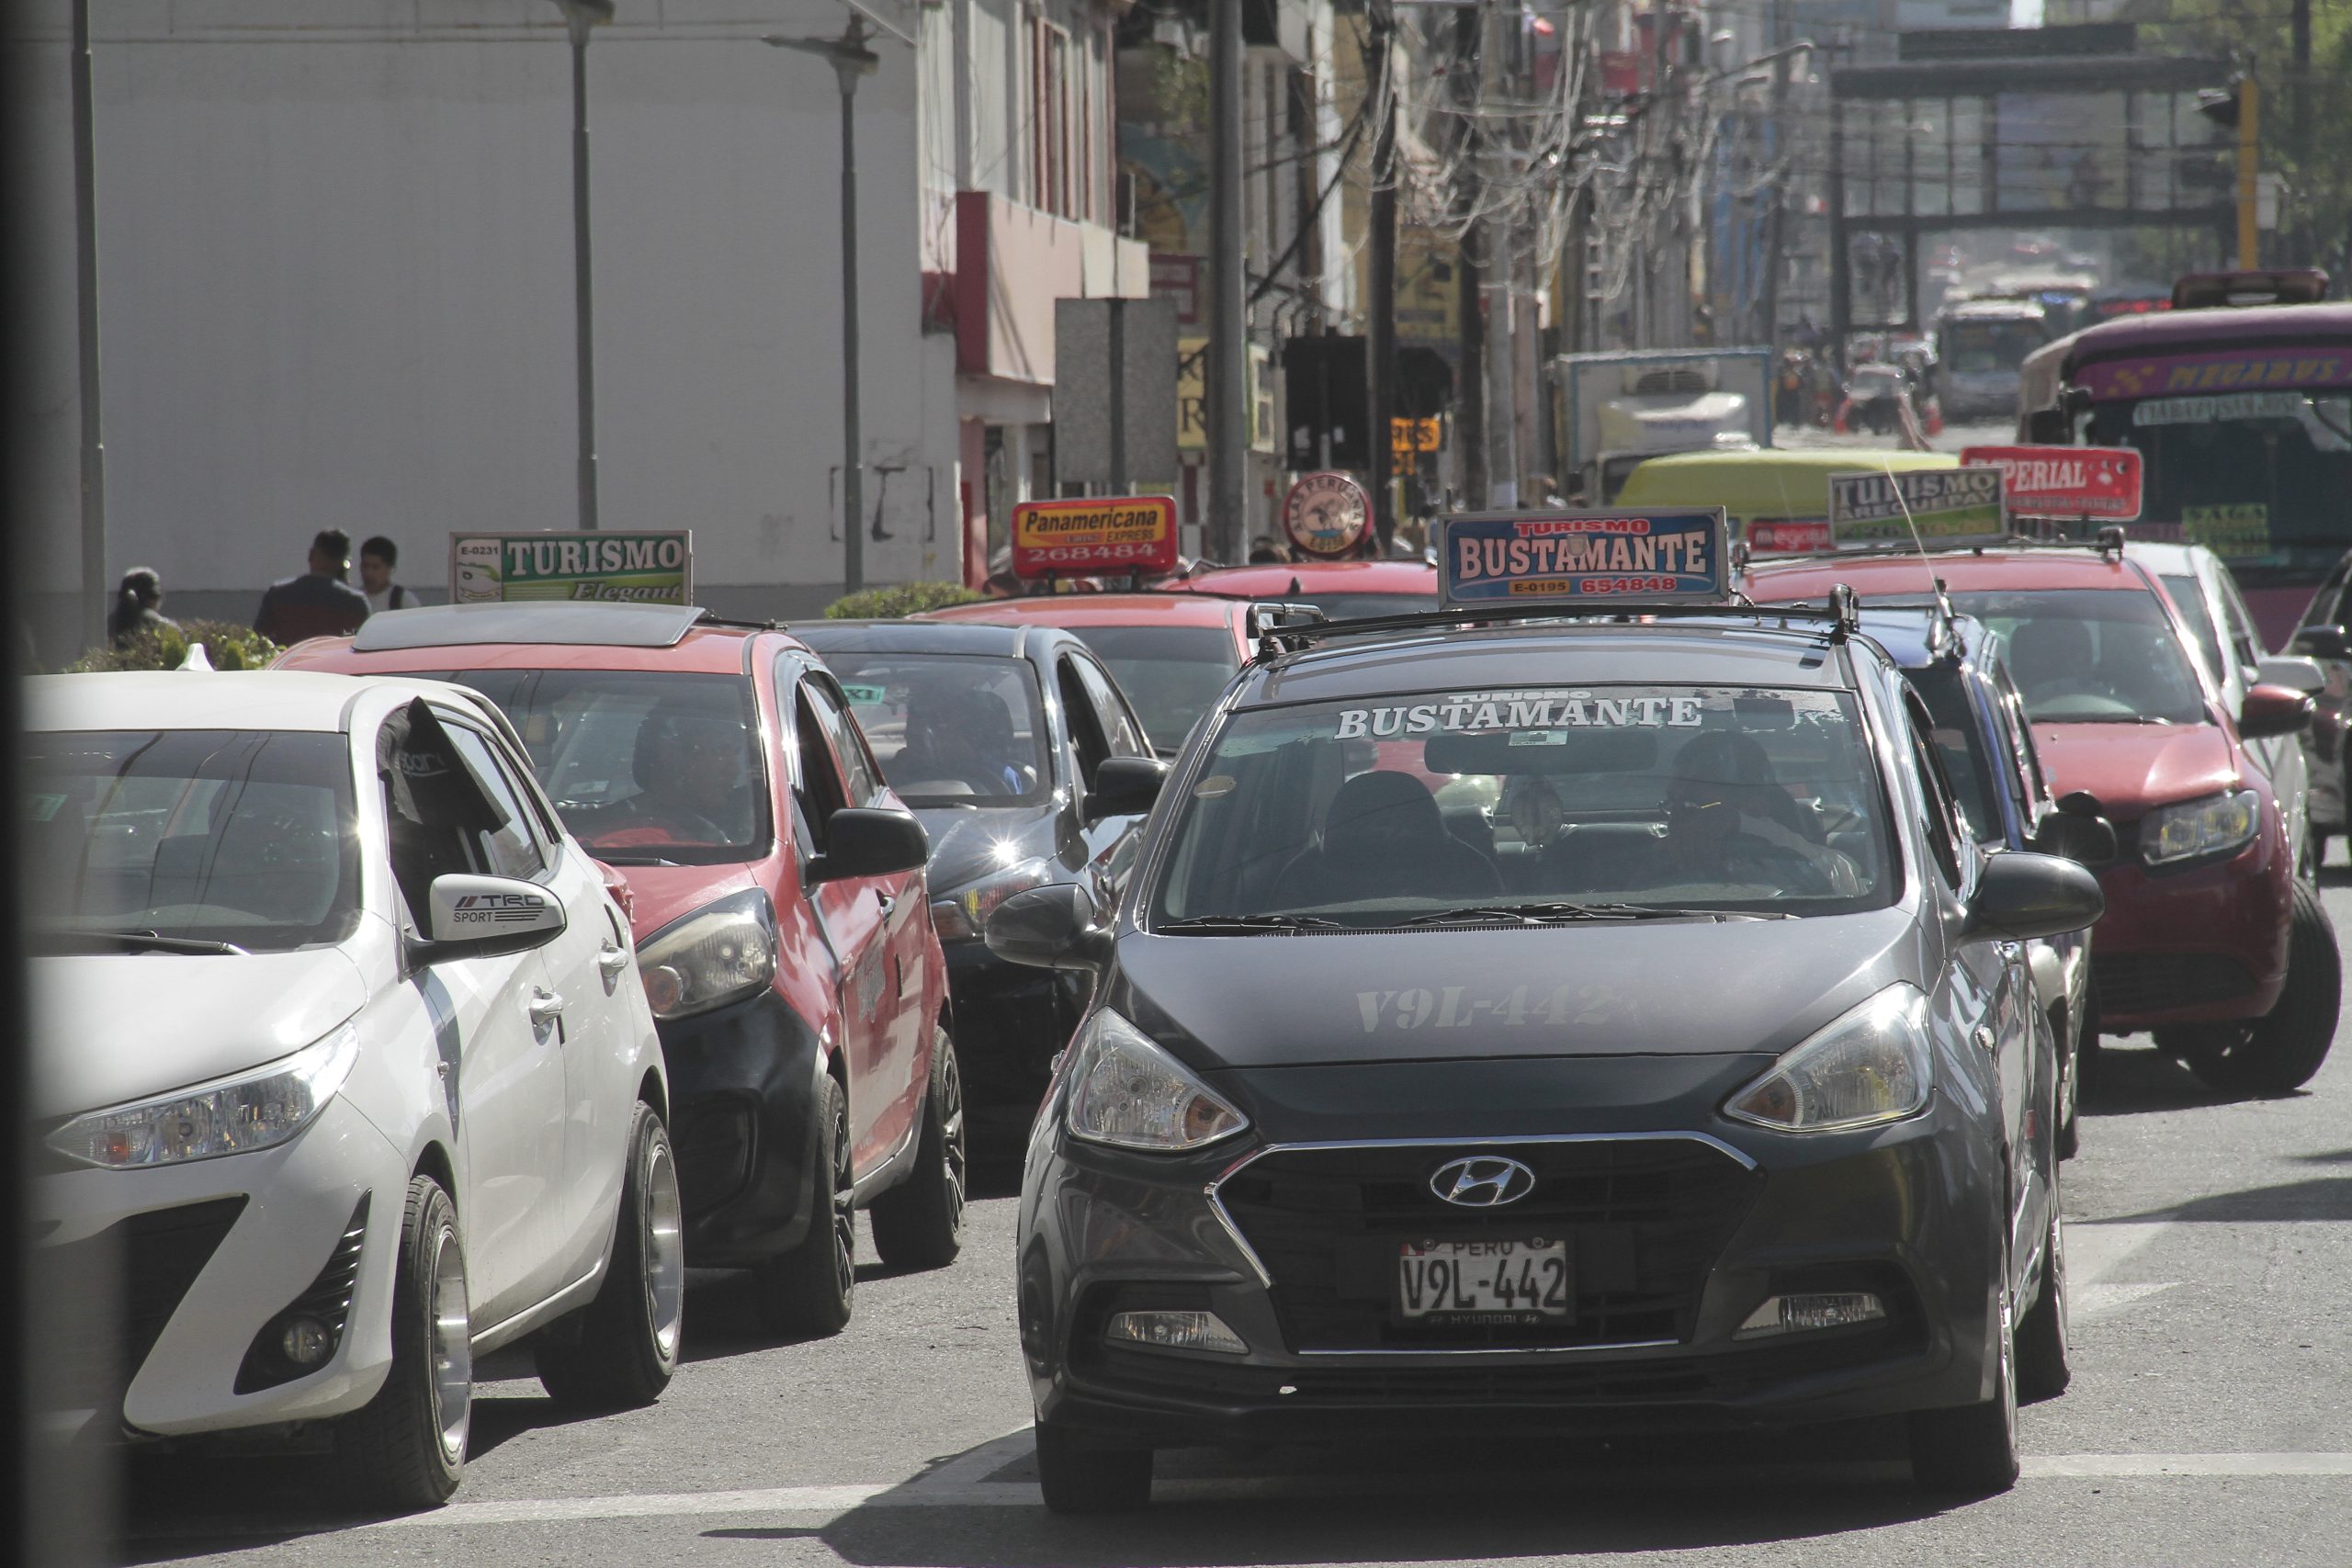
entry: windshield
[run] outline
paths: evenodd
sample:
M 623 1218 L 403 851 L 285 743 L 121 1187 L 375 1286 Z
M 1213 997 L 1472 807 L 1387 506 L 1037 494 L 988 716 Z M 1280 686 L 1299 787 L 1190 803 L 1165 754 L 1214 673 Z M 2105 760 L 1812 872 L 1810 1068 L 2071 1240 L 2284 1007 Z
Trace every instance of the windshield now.
M 249 952 L 277 952 L 342 941 L 355 929 L 359 908 L 359 866 L 351 764 L 345 737 L 322 732 L 187 731 L 31 733 L 23 740 L 25 873 L 18 886 L 39 951 L 136 951 L 112 942 L 106 933 L 141 932 L 166 942 L 228 943 Z
M 1940 356 L 1951 373 L 1975 374 L 2018 370 L 2027 355 L 2049 340 L 2041 324 L 2028 321 L 1980 321 L 1950 323 L 1943 329 Z
M 841 682 L 888 783 L 910 807 L 998 807 L 1038 805 L 1047 798 L 1053 784 L 1037 682 L 1027 660 L 980 656 L 827 651 L 821 656 Z
M 1850 694 L 1666 686 L 1420 693 L 1253 710 L 1235 715 L 1217 736 L 1185 804 L 1153 904 L 1159 923 L 1216 917 L 1304 917 L 1354 927 L 1392 927 L 1440 910 L 1500 904 L 1562 903 L 1797 914 L 1838 913 L 1888 903 L 1895 893 L 1881 795 Z
M 2162 604 L 2153 592 L 2134 590 L 1964 592 L 1950 595 L 1958 611 L 1982 620 L 2008 644 L 2008 665 L 2033 722 L 2203 723 L 2209 720 L 2197 675 Z
M 537 779 L 558 807 L 567 827 L 589 852 L 617 865 L 662 861 L 684 864 L 726 863 L 763 858 L 772 845 L 766 777 L 752 683 L 742 675 L 661 671 L 487 670 L 454 671 L 443 677 L 482 692 L 504 711 L 526 743 Z
M 2132 445 L 2143 453 L 2144 501 L 2138 534 L 2207 545 L 2245 584 L 2256 587 L 2317 581 L 2352 543 L 2352 391 L 2265 390 L 2155 398 L 2095 406 L 2085 441 L 2100 446 Z
M 1202 715 L 1213 705 L 1238 666 L 1239 656 L 1232 631 L 1221 627 L 1136 626 L 1099 626 L 1072 628 L 1103 660 L 1160 751 L 1171 752 L 1188 737 Z

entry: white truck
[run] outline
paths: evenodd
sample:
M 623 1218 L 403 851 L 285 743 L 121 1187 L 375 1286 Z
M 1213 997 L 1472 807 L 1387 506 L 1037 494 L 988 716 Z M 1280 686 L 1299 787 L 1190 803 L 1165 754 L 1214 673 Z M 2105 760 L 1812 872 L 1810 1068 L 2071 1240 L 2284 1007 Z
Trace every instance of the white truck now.
M 1715 350 L 1668 350 L 1556 355 L 1550 364 L 1559 391 L 1565 478 L 1573 489 L 1580 484 L 1585 505 L 1611 505 L 1631 469 L 1646 457 L 1675 452 L 1756 448 L 1771 445 L 1770 351 L 1758 347 Z

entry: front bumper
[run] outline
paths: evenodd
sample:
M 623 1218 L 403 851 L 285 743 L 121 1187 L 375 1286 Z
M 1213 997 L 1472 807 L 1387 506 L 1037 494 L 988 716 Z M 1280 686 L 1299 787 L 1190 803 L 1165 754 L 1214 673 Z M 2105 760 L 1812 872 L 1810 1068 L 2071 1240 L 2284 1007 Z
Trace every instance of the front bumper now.
M 2238 1021 L 2264 1016 L 2275 1006 L 2285 984 L 2294 862 L 2273 842 L 2279 833 L 2267 818 L 2264 835 L 2230 860 L 2174 872 L 2152 872 L 2138 863 L 2130 848 L 2100 876 L 2107 911 L 2093 930 L 2092 969 L 2101 1031 L 2111 1035 L 2188 1023 Z
M 34 1181 L 32 1254 L 35 1401 L 48 1436 L 181 1436 L 336 1416 L 364 1406 L 380 1388 L 390 1362 L 390 1301 L 409 1171 L 399 1151 L 344 1098 L 335 1097 L 297 1137 L 278 1147 L 145 1170 L 54 1168 Z M 344 1328 L 336 1349 L 316 1371 L 240 1394 L 239 1375 L 260 1331 L 319 1281 L 364 1198 L 368 1209 Z
M 1046 1089 L 1055 1058 L 1069 1042 L 1079 1021 L 1084 998 L 1084 982 L 1069 974 L 1014 964 L 995 956 L 982 942 L 967 941 L 944 944 L 957 1055 L 967 1102 L 978 1110 L 996 1108 L 1033 1111 Z
M 1997 1155 L 1949 1096 L 1910 1121 L 1873 1131 L 1799 1138 L 1734 1128 L 1704 1113 L 1769 1059 L 1743 1055 L 1645 1063 L 1650 1074 L 1682 1073 L 1680 1106 L 1610 1100 L 1632 1077 L 1603 1063 L 1447 1064 L 1517 1106 L 1503 1116 L 1447 1115 L 1437 1072 L 1418 1085 L 1403 1068 L 1375 1071 L 1419 1108 L 1419 1134 L 1382 1145 L 1283 1141 L 1261 1121 L 1267 1143 L 1169 1162 L 1069 1141 L 1055 1117 L 1041 1120 L 1024 1181 L 1019 1260 L 1022 1342 L 1039 1417 L 1130 1445 L 1166 1446 L 1422 1437 L 1433 1429 L 1590 1432 L 1819 1421 L 1972 1404 L 1988 1397 L 2004 1190 Z M 1575 1316 L 1566 1327 L 1442 1330 L 1439 1341 L 1394 1314 L 1386 1300 L 1398 1240 L 1420 1233 L 1498 1235 L 1552 1229 L 1572 1238 Z M 1543 1173 L 1519 1212 L 1453 1210 L 1426 1196 L 1425 1171 L 1464 1153 L 1511 1154 Z M 1736 1328 L 1771 1293 L 1868 1289 L 1885 1302 L 1886 1320 L 1847 1328 L 1738 1341 Z M 1212 1310 L 1250 1346 L 1240 1357 L 1130 1347 L 1102 1337 L 1111 1313 L 1152 1308 Z
M 657 1023 L 668 1069 L 688 1262 L 696 1267 L 744 1267 L 761 1262 L 797 1245 L 807 1234 L 816 1177 L 810 1138 L 817 1087 L 825 1071 L 823 1047 L 812 1029 L 771 988 L 745 1000 L 688 1018 Z

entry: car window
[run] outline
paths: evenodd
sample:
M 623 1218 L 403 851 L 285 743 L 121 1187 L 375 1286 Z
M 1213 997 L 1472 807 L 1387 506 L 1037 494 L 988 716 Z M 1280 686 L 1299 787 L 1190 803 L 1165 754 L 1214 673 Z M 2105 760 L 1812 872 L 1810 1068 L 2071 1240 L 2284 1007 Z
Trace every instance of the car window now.
M 469 766 L 476 782 L 496 808 L 501 819 L 496 825 L 477 831 L 476 838 L 482 863 L 492 874 L 526 879 L 537 878 L 546 869 L 546 863 L 531 833 L 528 817 L 518 789 L 486 739 L 468 727 L 445 720 L 444 726 L 454 746 Z
M 2256 669 L 2268 651 L 2256 622 L 2245 604 L 2233 580 L 2224 571 L 2220 581 L 2220 590 L 2231 643 L 2242 665 L 2248 670 Z
M 2165 574 L 2161 579 L 2170 599 L 2189 629 L 2195 648 L 2206 670 L 2218 685 L 2227 680 L 2229 668 L 2224 659 L 2222 639 L 2199 579 L 2192 574 L 2181 575 Z
M 917 807 L 969 807 L 982 809 L 1042 804 L 1055 786 L 1041 694 L 1034 668 L 1026 659 L 993 656 L 882 653 L 827 649 L 824 661 L 838 681 L 883 775 L 907 806 Z
M 828 827 L 832 812 L 847 805 L 844 786 L 810 697 L 810 682 L 803 679 L 795 689 L 794 727 L 795 763 L 792 793 L 797 829 L 801 842 L 812 852 L 822 853 L 828 845 Z
M 356 926 L 360 906 L 360 852 L 348 742 L 340 735 L 301 732 L 194 730 L 31 732 L 22 739 L 20 824 L 27 864 L 17 887 L 37 951 L 85 951 L 96 932 L 133 931 L 186 940 L 231 942 L 248 951 L 281 951 L 345 940 Z
M 1077 671 L 1108 745 L 1109 756 L 1134 757 L 1152 755 L 1152 749 L 1125 698 L 1103 671 L 1091 660 L 1075 659 L 1070 661 Z
M 2002 711 L 2002 728 L 2010 748 L 2010 765 L 2004 770 L 2009 786 L 2021 807 L 2021 819 L 2030 832 L 2052 803 L 2052 796 L 2039 760 L 2023 703 L 2007 673 L 2006 666 L 1996 660 L 1986 670 Z
M 1074 629 L 1109 669 L 1156 746 L 1170 750 L 1181 744 L 1221 694 L 1238 666 L 1239 658 L 1232 631 L 1220 627 L 1154 626 L 1090 626 Z
M 882 777 L 847 707 L 822 678 L 812 677 L 805 682 L 806 693 L 844 780 L 847 804 L 863 807 L 872 804 L 882 791 Z
M 1949 888 L 1957 893 L 1962 883 L 1961 842 L 1954 830 L 1959 818 L 1949 780 L 1932 737 L 1933 720 L 1917 701 L 1905 704 L 1909 725 L 1913 761 L 1928 807 L 1923 818 L 1931 856 Z
M 1815 915 L 1884 906 L 1897 888 L 1883 796 L 1852 693 L 1648 684 L 1465 693 L 1455 689 L 1249 709 L 1229 716 L 1211 739 L 1162 861 L 1152 905 L 1160 922 L 1202 916 L 1302 915 L 1355 927 L 1393 927 L 1443 909 L 1503 901 L 1624 904 Z
M 2036 723 L 2201 723 L 2211 721 L 2197 670 L 2159 600 L 2151 590 L 1974 590 L 1950 595 L 1957 611 L 1976 617 L 2004 639 L 2010 671 Z
M 1075 660 L 1065 655 L 1056 661 L 1058 693 L 1072 747 L 1076 753 L 1080 783 L 1091 789 L 1099 764 L 1110 754 L 1109 746 L 1091 697 L 1077 672 Z
M 1994 771 L 1997 763 L 1990 754 L 1967 689 L 1969 677 L 1956 665 L 1941 663 L 1923 669 L 1905 671 L 1906 681 L 1924 701 L 1931 724 L 1931 736 L 1970 834 L 1979 842 L 1998 843 L 2006 841 L 2004 823 L 1998 807 Z

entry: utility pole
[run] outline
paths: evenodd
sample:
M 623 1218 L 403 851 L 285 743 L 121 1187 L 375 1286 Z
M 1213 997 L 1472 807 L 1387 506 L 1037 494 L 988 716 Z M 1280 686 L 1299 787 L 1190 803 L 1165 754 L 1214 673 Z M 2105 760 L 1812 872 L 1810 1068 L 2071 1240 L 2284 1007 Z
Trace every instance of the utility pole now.
M 2290 15 L 2290 45 L 2293 96 L 2290 103 L 2290 146 L 2295 177 L 2301 188 L 2307 190 L 2312 178 L 2311 165 L 2312 19 L 2310 0 L 2293 0 Z M 2308 264 L 2314 259 L 2311 254 L 2311 224 L 2308 216 L 2297 227 L 2294 249 L 2286 259 Z M 2306 202 L 2301 209 L 2306 215 L 2312 210 Z
M 1208 415 L 1209 511 L 1204 534 L 1204 552 L 1212 559 L 1232 562 L 1243 559 L 1248 521 L 1247 309 L 1242 233 L 1242 52 L 1240 0 L 1211 0 L 1210 321 L 1204 391 Z
M 75 216 L 81 504 L 81 607 L 78 623 L 84 647 L 106 647 L 109 604 L 99 344 L 98 288 L 95 202 L 95 135 L 89 0 L 74 0 L 70 66 Z
M 2242 270 L 2252 270 L 2259 266 L 2259 239 L 2257 219 L 2259 124 L 2259 86 L 2250 69 L 2239 84 L 2237 137 L 2237 266 Z
M 1773 0 L 1769 40 L 1773 54 L 1766 152 L 1773 165 L 1767 186 L 1764 246 L 1765 274 L 1758 292 L 1762 329 L 1756 339 L 1773 351 L 1770 360 L 1771 374 L 1778 378 L 1779 290 L 1784 265 L 1787 170 L 1792 166 L 1793 140 L 1787 112 L 1790 81 L 1789 0 Z
M 842 165 L 840 224 L 842 296 L 843 412 L 842 512 L 844 592 L 851 594 L 864 590 L 865 517 L 863 509 L 856 175 L 854 103 L 858 78 L 874 73 L 879 58 L 865 45 L 868 35 L 864 17 L 853 11 L 846 31 L 839 39 L 813 39 L 768 35 L 763 39 L 769 45 L 820 56 L 834 66 L 839 92 Z
M 1371 0 L 1364 90 L 1377 96 L 1378 113 L 1372 156 L 1368 248 L 1369 310 L 1367 386 L 1371 444 L 1372 500 L 1376 543 L 1383 556 L 1392 548 L 1396 518 L 1394 501 L 1393 423 L 1396 413 L 1396 359 L 1395 332 L 1396 220 L 1395 183 L 1396 99 L 1388 85 L 1394 74 L 1395 12 L 1386 0 Z
M 1485 423 L 1487 446 L 1487 505 L 1514 506 L 1520 502 L 1516 438 L 1516 283 L 1519 268 L 1515 208 L 1488 215 L 1482 293 L 1493 303 L 1487 313 L 1485 366 L 1487 384 Z M 1479 13 L 1484 38 L 1477 96 L 1481 135 L 1480 163 L 1499 165 L 1510 119 L 1499 115 L 1489 120 L 1487 113 L 1504 95 L 1500 79 L 1507 56 L 1502 7 L 1489 5 Z
M 1487 330 L 1481 282 L 1487 261 L 1482 224 L 1475 218 L 1483 194 L 1475 112 L 1478 102 L 1479 15 L 1465 7 L 1456 17 L 1454 88 L 1458 107 L 1454 164 L 1461 185 L 1458 201 L 1466 220 L 1460 239 L 1456 273 L 1460 342 L 1455 433 L 1462 482 L 1462 504 L 1469 510 L 1484 509 L 1488 503 L 1489 469 L 1487 445 Z
M 573 242 L 575 272 L 575 342 L 578 447 L 577 463 L 577 518 L 582 531 L 598 529 L 598 480 L 595 426 L 590 141 L 586 58 L 592 28 L 613 19 L 615 0 L 556 0 L 565 17 L 571 48 L 572 110 Z

